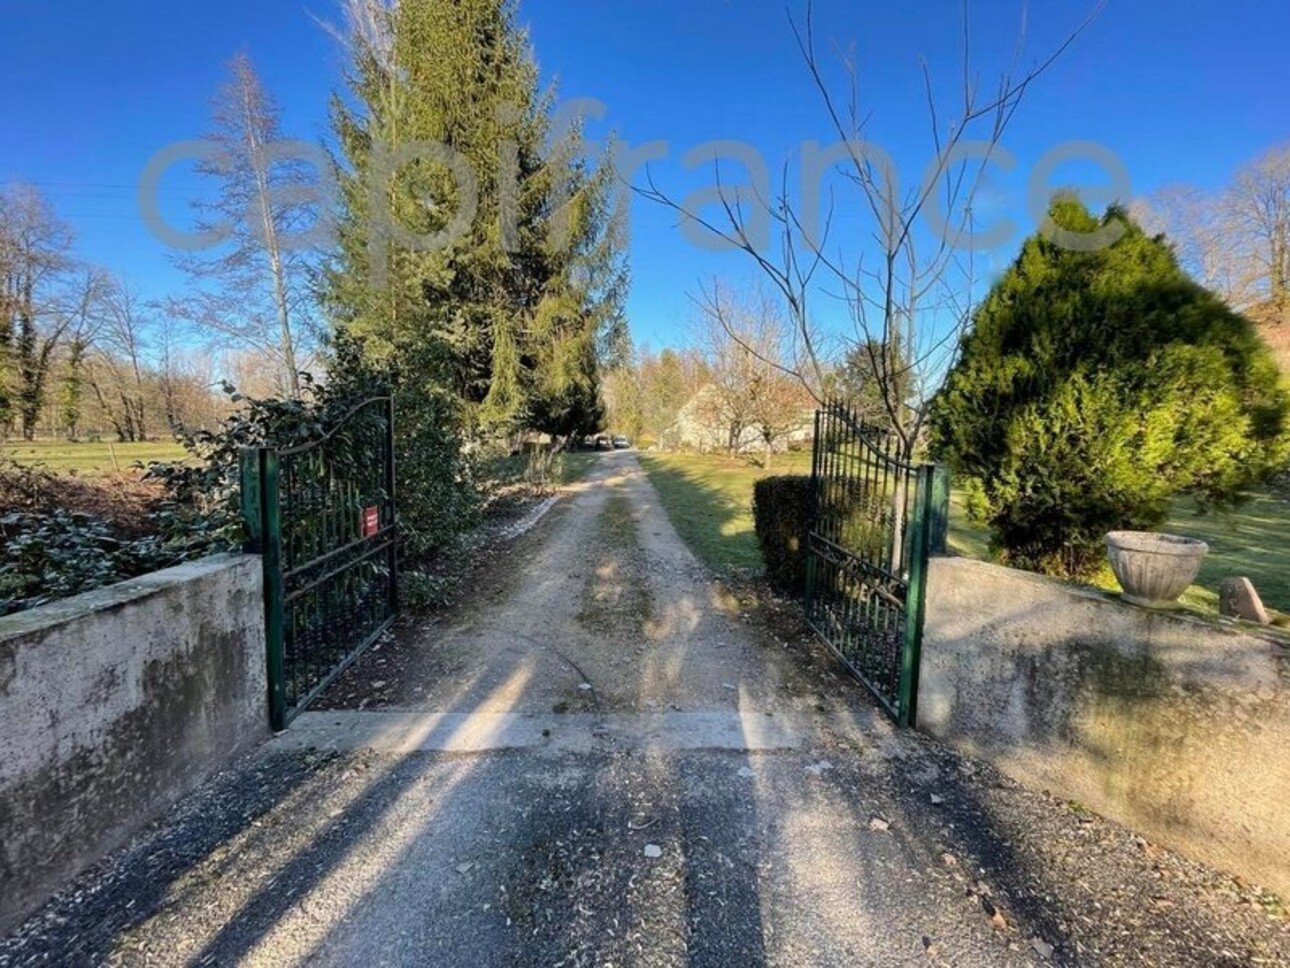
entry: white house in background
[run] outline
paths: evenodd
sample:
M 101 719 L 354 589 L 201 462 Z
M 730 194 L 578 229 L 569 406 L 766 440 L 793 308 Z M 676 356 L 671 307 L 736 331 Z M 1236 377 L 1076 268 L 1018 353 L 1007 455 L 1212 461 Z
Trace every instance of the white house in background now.
M 661 433 L 659 444 L 665 449 L 695 450 L 701 453 L 727 451 L 731 449 L 733 421 L 717 387 L 709 383 L 697 391 L 681 409 L 672 424 Z M 808 445 L 814 438 L 814 405 L 803 407 L 798 421 L 789 431 L 776 439 L 772 448 L 773 452 L 782 452 L 791 448 Z M 743 427 L 733 449 L 738 453 L 765 452 L 765 443 L 760 428 L 754 425 Z

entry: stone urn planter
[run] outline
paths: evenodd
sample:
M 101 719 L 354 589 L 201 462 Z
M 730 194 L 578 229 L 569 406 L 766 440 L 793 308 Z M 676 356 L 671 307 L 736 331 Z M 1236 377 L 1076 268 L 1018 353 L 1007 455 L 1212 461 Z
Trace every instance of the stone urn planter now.
M 1177 598 L 1191 585 L 1199 571 L 1204 555 L 1210 550 L 1206 543 L 1197 539 L 1151 532 L 1116 531 L 1106 536 L 1109 563 L 1123 590 L 1123 600 L 1146 608 L 1169 609 L 1178 607 Z

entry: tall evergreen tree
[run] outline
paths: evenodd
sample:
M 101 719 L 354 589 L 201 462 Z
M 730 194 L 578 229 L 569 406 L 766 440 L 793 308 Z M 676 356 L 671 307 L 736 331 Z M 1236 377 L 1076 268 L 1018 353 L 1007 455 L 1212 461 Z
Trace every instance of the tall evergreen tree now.
M 342 152 L 340 254 L 327 277 L 327 292 L 338 325 L 366 342 L 372 355 L 399 359 L 406 369 L 464 403 L 471 422 L 496 429 L 531 425 L 567 434 L 597 410 L 597 363 L 605 335 L 621 324 L 622 279 L 621 244 L 608 210 L 608 175 L 584 163 L 578 129 L 555 136 L 551 129 L 552 95 L 542 93 L 526 35 L 516 24 L 514 4 L 500 0 L 402 0 L 391 7 L 363 7 L 370 28 L 353 34 L 349 98 L 337 98 L 334 114 Z M 427 146 L 446 146 L 453 154 L 449 160 Z

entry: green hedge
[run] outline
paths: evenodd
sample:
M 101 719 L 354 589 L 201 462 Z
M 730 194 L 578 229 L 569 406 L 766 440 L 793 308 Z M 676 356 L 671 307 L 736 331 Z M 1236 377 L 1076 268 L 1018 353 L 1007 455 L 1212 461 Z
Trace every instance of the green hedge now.
M 807 538 L 811 527 L 812 501 L 812 480 L 809 476 L 785 475 L 761 479 L 755 483 L 753 505 L 755 528 L 768 579 L 778 589 L 793 594 L 801 594 L 805 587 Z M 821 510 L 838 531 L 834 540 L 853 554 L 880 562 L 888 554 L 895 525 L 891 506 L 892 498 L 872 489 L 869 483 L 858 479 L 834 481 L 823 486 Z
M 812 478 L 804 475 L 784 475 L 763 478 L 755 482 L 753 500 L 755 529 L 768 580 L 779 590 L 792 594 L 801 594 L 805 588 L 807 536 L 809 532 L 812 501 Z

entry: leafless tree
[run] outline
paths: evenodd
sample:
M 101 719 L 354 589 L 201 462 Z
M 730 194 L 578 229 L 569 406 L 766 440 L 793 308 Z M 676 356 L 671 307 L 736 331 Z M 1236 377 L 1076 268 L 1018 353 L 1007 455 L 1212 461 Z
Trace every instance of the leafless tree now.
M 51 355 L 47 383 L 59 392 L 43 402 L 35 424 L 39 430 L 65 434 L 73 440 L 87 433 L 96 436 L 108 428 L 122 441 L 138 440 L 178 426 L 210 428 L 229 412 L 230 403 L 218 388 L 210 355 L 182 331 L 182 323 L 161 314 L 155 304 L 142 302 L 138 294 L 103 269 L 83 267 L 64 287 L 68 322 L 56 351 Z
M 1246 300 L 1245 283 L 1246 271 L 1241 268 L 1235 245 L 1230 217 L 1222 197 L 1183 185 L 1173 185 L 1161 189 L 1148 198 L 1137 200 L 1131 207 L 1131 214 L 1147 231 L 1165 234 L 1172 242 L 1180 264 L 1201 284 L 1223 296 L 1230 304 L 1239 305 Z
M 1238 172 L 1233 184 L 1224 195 L 1224 205 L 1229 215 L 1244 268 L 1241 280 L 1252 301 L 1259 300 L 1270 302 L 1279 313 L 1285 310 L 1290 293 L 1290 144 L 1285 144 L 1264 153 Z
M 207 424 L 211 415 L 209 409 L 200 405 L 213 395 L 212 387 L 215 381 L 211 371 L 209 355 L 191 350 L 183 322 L 163 311 L 157 315 L 154 331 L 154 355 L 161 408 L 168 427 L 173 432 L 183 427 L 190 416 L 196 414 Z
M 700 318 L 698 337 L 700 351 L 706 364 L 709 382 L 694 398 L 693 409 L 700 424 L 708 428 L 720 428 L 722 447 L 732 454 L 738 451 L 750 418 L 746 388 L 751 376 L 751 356 L 723 326 L 721 321 L 704 313 Z
M 147 359 L 151 320 L 147 307 L 137 293 L 120 281 L 113 279 L 102 301 L 102 325 L 97 353 L 90 370 L 91 385 L 99 403 L 121 440 L 146 440 L 148 432 L 148 400 L 152 382 Z
M 394 62 L 393 12 L 399 0 L 341 0 L 340 6 L 343 23 L 337 24 L 324 20 L 317 21 L 327 33 L 352 55 L 371 58 L 385 70 L 392 69 Z
M 651 176 L 639 193 L 672 209 L 729 246 L 747 254 L 781 297 L 796 332 L 792 357 L 776 364 L 818 398 L 831 360 L 855 346 L 875 348 L 870 361 L 884 408 L 906 458 L 914 453 L 921 436 L 930 400 L 952 361 L 971 314 L 976 277 L 970 241 L 974 227 L 973 206 L 986 168 L 1031 85 L 1066 51 L 1099 13 L 1104 0 L 1050 53 L 1027 70 L 1019 67 L 1025 38 L 1024 12 L 1016 54 L 992 87 L 984 91 L 972 66 L 969 7 L 963 4 L 961 87 L 951 99 L 938 96 L 927 62 L 921 63 L 932 160 L 917 185 L 902 185 L 893 167 L 868 139 L 875 109 L 861 100 L 860 67 L 852 55 L 840 58 L 845 83 L 836 85 L 820 48 L 811 1 L 801 20 L 789 19 L 799 50 L 837 144 L 828 209 L 824 219 L 790 198 L 787 166 L 776 198 L 764 198 L 726 186 L 716 165 L 718 216 L 687 209 L 658 188 Z M 819 293 L 841 299 L 852 326 L 842 338 L 842 352 L 824 344 L 814 326 L 811 301 Z M 868 231 L 850 237 L 855 247 L 836 246 L 830 235 L 843 191 L 853 200 L 846 214 L 868 221 Z M 778 252 L 764 251 L 757 238 L 755 218 L 768 215 L 779 238 Z M 927 218 L 938 224 L 928 232 L 919 223 Z M 900 352 L 882 351 L 897 344 Z
M 104 269 L 86 266 L 82 271 L 75 289 L 75 308 L 64 336 L 64 346 L 58 374 L 60 389 L 57 417 L 61 422 L 68 438 L 73 440 L 78 437 L 82 413 L 86 371 L 89 355 L 103 323 L 103 308 L 114 281 Z
M 1169 186 L 1135 203 L 1134 213 L 1147 229 L 1167 234 L 1182 265 L 1199 282 L 1216 292 L 1237 308 L 1259 317 L 1283 318 L 1290 305 L 1290 143 L 1270 149 L 1240 168 L 1230 184 L 1217 192 L 1208 192 L 1189 186 Z
M 727 428 L 727 446 L 733 453 L 742 446 L 746 430 L 754 430 L 765 452 L 765 466 L 770 467 L 774 450 L 786 436 L 803 424 L 803 415 L 813 400 L 800 381 L 789 374 L 785 361 L 790 358 L 795 331 L 779 303 L 769 292 L 757 287 L 743 294 L 716 281 L 704 287 L 696 301 L 703 317 L 702 343 L 713 390 L 705 398 L 707 412 L 700 416 L 713 425 Z
M 317 175 L 302 158 L 286 156 L 280 149 L 285 142 L 278 107 L 261 83 L 248 56 L 239 53 L 229 64 L 229 79 L 215 97 L 210 141 L 220 153 L 199 163 L 196 169 L 217 184 L 214 200 L 198 204 L 197 230 L 202 233 L 227 229 L 231 237 L 212 253 L 184 254 L 175 260 L 195 284 L 193 293 L 170 301 L 168 311 L 201 327 L 223 345 L 249 349 L 276 362 L 283 393 L 299 396 L 299 372 L 309 357 L 315 326 L 310 280 L 316 252 L 292 242 L 318 218 L 313 195 Z
M 72 278 L 76 263 L 72 255 L 73 233 L 34 187 L 22 185 L 0 192 L 0 437 L 9 431 L 16 410 L 23 438 L 31 440 L 45 398 L 48 375 L 58 344 L 83 307 L 77 298 Z

